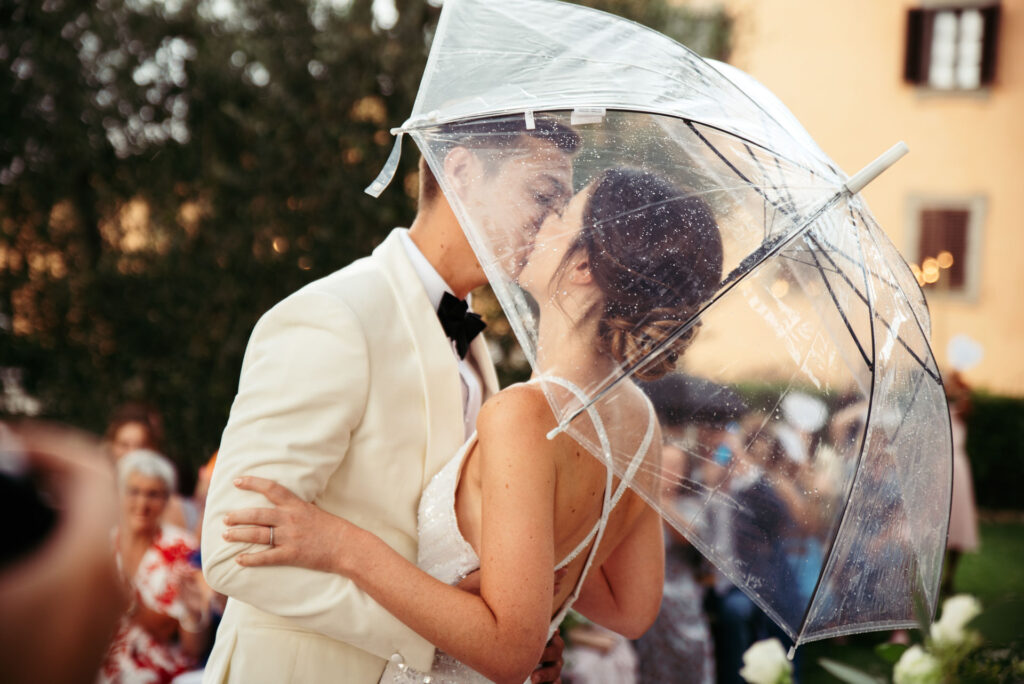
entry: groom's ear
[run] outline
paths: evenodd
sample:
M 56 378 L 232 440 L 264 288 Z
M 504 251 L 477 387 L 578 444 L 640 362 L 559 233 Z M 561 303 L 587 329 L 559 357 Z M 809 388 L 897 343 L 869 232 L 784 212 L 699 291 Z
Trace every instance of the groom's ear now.
M 454 148 L 447 153 L 443 164 L 445 179 L 452 188 L 458 193 L 462 193 L 479 180 L 482 176 L 482 165 L 480 159 L 472 152 L 468 148 L 459 146 Z

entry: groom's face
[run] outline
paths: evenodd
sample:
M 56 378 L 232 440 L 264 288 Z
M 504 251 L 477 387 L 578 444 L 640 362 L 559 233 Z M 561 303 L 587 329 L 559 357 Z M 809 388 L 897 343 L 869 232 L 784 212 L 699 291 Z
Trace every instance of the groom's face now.
M 571 197 L 572 185 L 572 157 L 548 140 L 522 135 L 511 150 L 466 151 L 471 158 L 459 193 L 461 202 L 478 235 L 482 236 L 508 280 L 515 281 L 529 257 L 535 237 L 545 219 L 553 213 L 561 212 Z

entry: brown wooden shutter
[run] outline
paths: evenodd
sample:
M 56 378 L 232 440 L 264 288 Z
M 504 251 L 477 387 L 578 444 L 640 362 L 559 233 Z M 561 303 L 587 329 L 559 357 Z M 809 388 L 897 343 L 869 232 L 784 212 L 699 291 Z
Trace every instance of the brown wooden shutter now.
M 988 85 L 994 82 L 995 77 L 998 47 L 998 32 L 1000 20 L 1000 6 L 996 5 L 981 10 L 983 21 L 983 46 L 980 81 L 982 85 Z
M 907 15 L 906 45 L 904 78 L 908 83 L 923 84 L 927 79 L 927 62 L 926 47 L 924 39 L 926 18 L 926 11 L 921 9 L 909 9 Z

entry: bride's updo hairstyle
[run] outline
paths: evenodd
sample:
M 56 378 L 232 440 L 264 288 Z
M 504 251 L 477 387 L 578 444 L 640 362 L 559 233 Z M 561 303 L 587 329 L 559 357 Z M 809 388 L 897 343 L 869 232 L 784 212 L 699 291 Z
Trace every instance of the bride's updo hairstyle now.
M 575 255 L 585 255 L 592 278 L 605 297 L 587 317 L 598 315 L 598 341 L 601 349 L 623 365 L 629 367 L 681 329 L 719 285 L 723 258 L 720 232 L 710 209 L 699 197 L 687 195 L 658 175 L 628 168 L 610 168 L 593 181 L 590 197 L 584 211 L 582 228 L 563 259 L 561 272 Z M 656 379 L 675 369 L 679 357 L 694 338 L 698 325 L 692 327 L 662 350 L 658 357 L 636 369 L 635 378 L 644 381 Z

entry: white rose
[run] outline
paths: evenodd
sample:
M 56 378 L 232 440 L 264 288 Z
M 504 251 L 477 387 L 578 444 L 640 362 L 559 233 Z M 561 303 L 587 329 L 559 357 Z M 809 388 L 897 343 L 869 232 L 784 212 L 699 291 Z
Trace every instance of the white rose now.
M 747 649 L 743 655 L 744 666 L 739 673 L 749 684 L 778 684 L 791 681 L 792 666 L 780 641 L 774 638 L 756 642 Z
M 931 638 L 938 645 L 957 645 L 965 642 L 968 636 L 966 625 L 981 612 L 980 602 L 972 596 L 962 594 L 946 599 L 943 604 L 940 620 L 932 624 L 930 631 Z
M 942 680 L 941 665 L 937 659 L 925 651 L 917 644 L 906 649 L 894 667 L 893 676 L 893 684 L 940 684 Z

